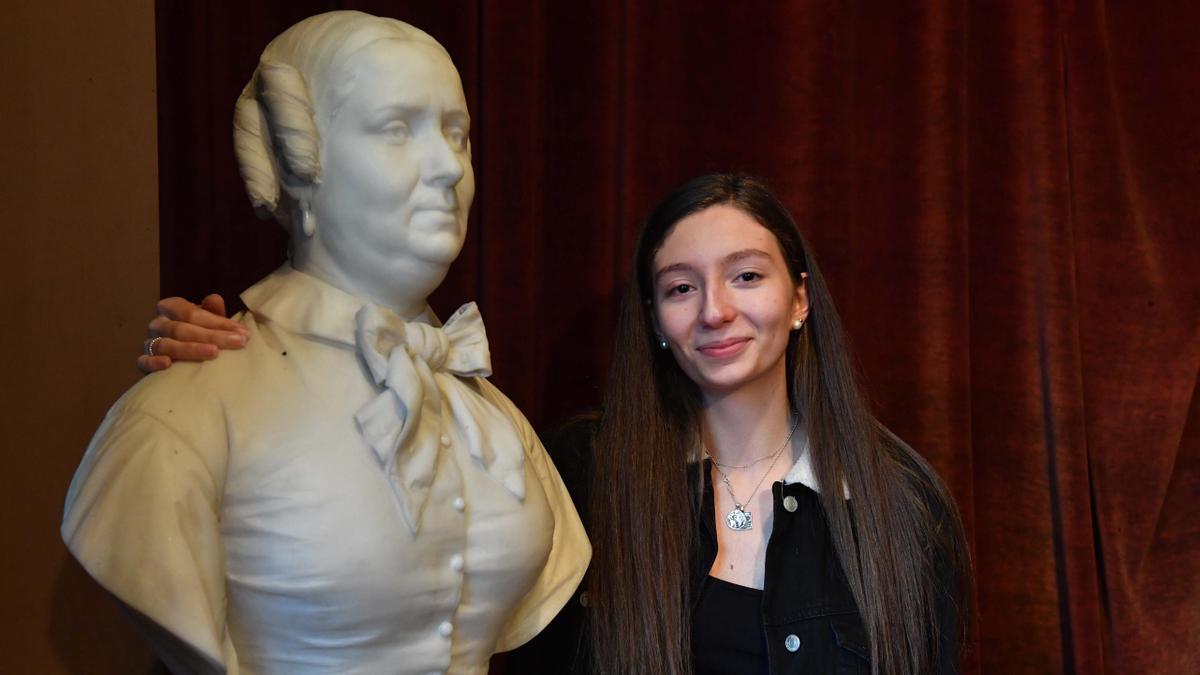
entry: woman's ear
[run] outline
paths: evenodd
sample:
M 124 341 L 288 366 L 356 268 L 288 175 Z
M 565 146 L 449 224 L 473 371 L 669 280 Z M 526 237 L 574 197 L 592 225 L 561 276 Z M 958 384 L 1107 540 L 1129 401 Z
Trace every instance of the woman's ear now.
M 806 320 L 809 312 L 809 304 L 807 290 L 807 273 L 801 273 L 801 278 L 796 287 L 792 308 L 792 313 L 791 317 L 793 322 Z
M 653 332 L 655 343 L 659 349 L 664 350 L 669 349 L 669 344 L 659 324 L 655 304 L 650 300 L 646 300 L 645 303 L 651 329 Z

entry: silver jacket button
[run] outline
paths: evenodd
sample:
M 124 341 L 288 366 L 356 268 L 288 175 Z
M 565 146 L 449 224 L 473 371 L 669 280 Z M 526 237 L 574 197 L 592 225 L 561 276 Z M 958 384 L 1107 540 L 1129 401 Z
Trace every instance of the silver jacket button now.
M 799 650 L 801 643 L 797 635 L 793 634 L 790 634 L 785 638 L 784 645 L 788 652 L 795 652 Z
M 783 498 L 783 503 L 784 509 L 789 512 L 795 512 L 798 507 L 798 500 L 793 496 L 789 495 Z

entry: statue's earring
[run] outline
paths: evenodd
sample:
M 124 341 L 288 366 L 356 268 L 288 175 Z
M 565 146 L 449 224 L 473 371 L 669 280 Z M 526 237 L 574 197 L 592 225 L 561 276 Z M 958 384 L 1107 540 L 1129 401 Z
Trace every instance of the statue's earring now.
M 801 318 L 797 318 L 792 323 L 792 331 L 800 331 L 804 324 L 804 320 Z
M 315 218 L 307 201 L 301 201 L 299 205 L 300 229 L 303 234 L 307 237 L 312 237 L 316 228 Z

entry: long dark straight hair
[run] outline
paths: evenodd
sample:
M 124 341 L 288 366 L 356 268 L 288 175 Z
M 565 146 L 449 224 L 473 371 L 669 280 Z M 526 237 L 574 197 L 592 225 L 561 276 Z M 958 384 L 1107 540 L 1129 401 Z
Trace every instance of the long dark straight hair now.
M 588 523 L 594 549 L 590 578 L 591 618 L 589 622 L 595 669 L 598 673 L 681 675 L 691 672 L 691 607 L 688 584 L 698 506 L 696 493 L 685 488 L 700 432 L 700 392 L 679 368 L 670 352 L 656 348 L 653 326 L 653 258 L 674 225 L 686 216 L 722 203 L 741 209 L 774 234 L 795 284 L 805 272 L 810 311 L 804 330 L 792 332 L 786 354 L 790 401 L 802 417 L 832 539 L 869 636 L 873 673 L 926 673 L 937 667 L 939 637 L 938 598 L 949 594 L 957 605 L 959 645 L 965 644 L 970 571 L 960 517 L 951 497 L 928 463 L 871 416 L 851 368 L 840 320 L 817 264 L 789 212 L 760 180 L 740 174 L 714 174 L 693 179 L 667 196 L 649 216 L 639 237 L 632 277 L 622 302 L 610 375 L 594 449 Z M 939 588 L 937 564 L 946 564 L 957 583 L 953 589 Z

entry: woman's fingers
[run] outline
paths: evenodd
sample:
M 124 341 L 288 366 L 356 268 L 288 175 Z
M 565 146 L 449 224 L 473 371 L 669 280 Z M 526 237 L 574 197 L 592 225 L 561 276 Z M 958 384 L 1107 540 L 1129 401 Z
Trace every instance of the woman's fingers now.
M 158 301 L 156 308 L 158 315 L 167 317 L 173 320 L 186 320 L 187 316 L 200 309 L 200 307 L 184 298 L 176 296 L 173 297 L 163 298 Z
M 210 294 L 203 299 L 200 304 L 201 308 L 211 313 L 220 317 L 226 317 L 227 314 L 223 297 L 218 294 Z
M 146 354 L 146 356 L 157 357 L 168 357 L 167 365 L 174 361 L 201 361 L 215 359 L 219 352 L 217 345 L 210 343 L 191 341 L 183 341 L 161 336 L 154 339 L 152 354 Z
M 238 331 L 222 330 L 203 327 L 197 324 L 171 320 L 164 316 L 160 315 L 150 322 L 147 336 L 169 338 L 176 343 L 201 343 L 205 346 L 214 346 L 223 349 L 239 349 L 245 346 L 247 338 L 244 329 Z M 164 354 L 156 344 L 155 352 Z M 170 354 L 174 357 L 189 360 L 186 356 L 177 356 Z
M 137 358 L 137 366 L 138 370 L 145 374 L 160 371 L 170 367 L 171 363 L 170 357 L 161 355 L 157 356 L 148 356 L 144 354 Z
M 188 323 L 205 328 L 236 332 L 245 334 L 246 330 L 241 324 L 224 316 L 225 308 L 223 299 L 219 295 L 213 294 L 206 297 L 201 305 L 194 304 L 183 298 L 177 297 L 165 298 L 159 301 L 157 308 L 159 316 L 164 316 L 171 320 Z
M 198 342 L 184 342 L 162 336 L 145 341 L 143 348 L 144 352 L 152 342 L 153 355 L 144 353 L 137 358 L 137 368 L 144 373 L 149 373 L 167 369 L 175 361 L 198 361 L 211 360 L 218 355 L 217 345 Z
M 198 305 L 180 297 L 164 298 L 157 303 L 157 315 L 148 323 L 147 335 L 148 339 L 143 345 L 143 354 L 137 358 L 137 367 L 143 374 L 168 369 L 174 361 L 202 361 L 216 358 L 220 349 L 239 349 L 245 346 L 248 336 L 247 329 L 237 322 L 225 317 L 225 303 L 220 295 L 210 294 Z
M 225 317 L 225 306 L 223 298 L 216 294 L 210 294 L 198 306 L 181 297 L 164 298 L 157 303 L 158 314 L 149 324 L 147 333 L 149 337 L 164 337 L 183 343 L 203 343 L 225 349 L 238 349 L 244 346 L 248 335 L 246 328 L 237 322 Z M 177 355 L 169 354 L 174 358 L 189 360 L 188 356 L 196 350 L 189 348 Z

